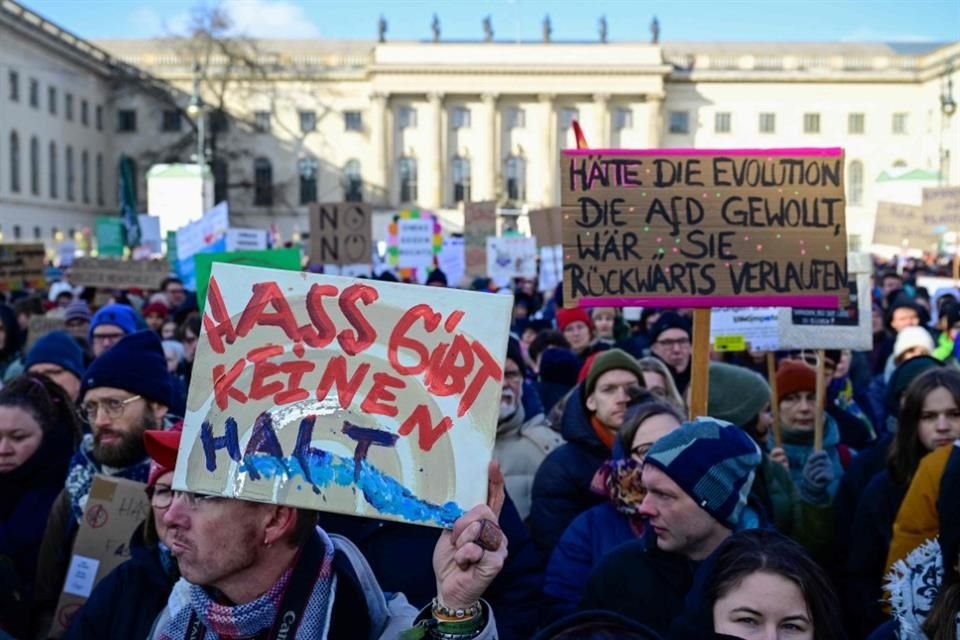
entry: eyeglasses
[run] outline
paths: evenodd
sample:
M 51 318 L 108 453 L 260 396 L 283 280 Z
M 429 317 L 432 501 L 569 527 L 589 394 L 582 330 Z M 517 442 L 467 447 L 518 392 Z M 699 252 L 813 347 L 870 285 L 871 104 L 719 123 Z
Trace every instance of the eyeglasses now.
M 504 376 L 507 380 L 512 381 L 516 381 L 522 378 L 523 376 L 522 372 L 518 370 L 506 371 L 504 371 Z
M 689 338 L 678 338 L 674 339 L 659 339 L 654 343 L 667 349 L 677 347 L 688 347 L 691 343 Z
M 93 334 L 92 339 L 96 341 L 102 342 L 107 341 L 119 340 L 126 335 L 123 333 L 115 332 L 117 333 L 99 334 Z
M 632 448 L 630 451 L 630 454 L 639 461 L 643 461 L 645 457 L 649 451 L 652 447 L 652 442 L 647 444 L 642 444 Z
M 139 394 L 123 400 L 109 398 L 99 402 L 93 401 L 87 402 L 80 406 L 79 411 L 80 417 L 85 421 L 89 423 L 95 420 L 101 408 L 109 418 L 114 419 L 120 417 L 123 413 L 127 405 L 142 398 Z
M 188 344 L 192 344 L 196 342 L 198 338 L 196 337 L 198 336 L 184 336 L 183 341 L 184 343 Z
M 198 494 L 192 492 L 173 490 L 169 485 L 157 484 L 144 489 L 153 507 L 159 509 L 166 509 L 170 507 L 175 498 L 180 497 L 187 503 L 187 507 L 193 511 L 201 508 L 207 504 L 213 504 L 223 499 L 221 496 Z

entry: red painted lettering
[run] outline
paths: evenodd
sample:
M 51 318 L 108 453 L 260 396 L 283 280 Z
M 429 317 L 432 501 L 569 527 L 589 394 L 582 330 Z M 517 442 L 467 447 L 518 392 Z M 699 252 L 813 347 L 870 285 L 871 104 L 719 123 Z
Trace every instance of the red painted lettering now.
M 377 337 L 376 331 L 359 310 L 357 306 L 358 300 L 368 305 L 378 299 L 379 295 L 377 290 L 368 285 L 356 284 L 346 288 L 340 296 L 338 301 L 340 309 L 346 318 L 355 329 L 355 333 L 345 329 L 339 334 L 338 339 L 341 348 L 349 355 L 356 355 L 365 350 L 374 343 Z
M 245 360 L 240 358 L 231 368 L 227 373 L 225 366 L 220 364 L 215 365 L 213 369 L 213 375 L 214 395 L 216 403 L 221 410 L 225 410 L 229 403 L 229 399 L 232 398 L 242 404 L 247 402 L 247 396 L 233 386 L 239 377 L 243 373 L 245 366 Z
M 488 380 L 492 380 L 499 386 L 502 380 L 502 372 L 499 364 L 489 353 L 479 341 L 474 340 L 471 344 L 473 352 L 480 358 L 481 366 L 459 401 L 457 417 L 461 417 L 472 407 L 484 385 Z
M 418 445 L 424 451 L 430 451 L 439 438 L 452 428 L 453 424 L 451 418 L 445 415 L 435 427 L 431 423 L 430 413 L 426 405 L 421 404 L 417 406 L 407 419 L 402 423 L 398 431 L 399 435 L 408 436 L 416 427 L 418 431 Z
M 365 363 L 360 365 L 349 380 L 347 378 L 345 357 L 339 355 L 330 359 L 324 372 L 316 391 L 316 398 L 322 401 L 329 393 L 335 383 L 337 390 L 338 400 L 340 407 L 345 409 L 349 408 L 355 395 L 364 379 L 371 365 Z
M 399 411 L 397 407 L 385 404 L 382 402 L 395 402 L 396 396 L 389 388 L 403 389 L 407 386 L 403 381 L 387 373 L 377 372 L 373 376 L 374 383 L 361 405 L 361 410 L 369 414 L 380 415 L 395 417 Z
M 459 334 L 454 339 L 452 344 L 441 357 L 431 362 L 431 369 L 424 381 L 428 391 L 440 396 L 447 396 L 462 393 L 466 385 L 467 378 L 473 369 L 475 358 L 468 340 Z
M 429 351 L 420 341 L 407 337 L 406 333 L 418 319 L 423 319 L 424 326 L 427 332 L 434 332 L 441 320 L 441 315 L 433 311 L 429 305 L 419 304 L 408 309 L 397 323 L 391 333 L 388 345 L 388 360 L 396 372 L 401 375 L 416 375 L 423 371 L 428 365 L 429 359 Z M 399 354 L 401 348 L 408 349 L 416 353 L 418 359 L 415 365 L 409 366 L 401 364 Z
M 213 315 L 212 319 L 204 313 L 203 321 L 208 341 L 215 353 L 221 354 L 225 352 L 224 338 L 228 344 L 232 344 L 238 336 L 223 301 L 219 286 L 216 279 L 211 277 L 208 284 L 207 307 Z
M 287 337 L 292 341 L 297 340 L 300 336 L 294 315 L 276 282 L 260 282 L 253 285 L 253 293 L 244 310 L 237 326 L 237 334 L 242 337 L 246 336 L 255 326 L 276 326 L 283 330 Z M 269 314 L 266 310 L 269 305 L 275 311 Z
M 338 290 L 334 285 L 313 284 L 308 292 L 306 303 L 308 314 L 316 330 L 308 335 L 305 331 L 302 339 L 313 348 L 324 348 L 332 342 L 336 335 L 336 327 L 323 306 L 323 296 L 337 296 Z

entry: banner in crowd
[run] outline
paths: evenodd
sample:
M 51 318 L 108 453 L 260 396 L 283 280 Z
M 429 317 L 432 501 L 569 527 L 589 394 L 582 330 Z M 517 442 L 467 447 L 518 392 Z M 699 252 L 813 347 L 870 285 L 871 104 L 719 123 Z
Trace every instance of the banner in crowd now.
M 487 272 L 488 262 L 486 257 L 487 245 L 487 238 L 497 236 L 496 226 L 497 208 L 495 201 L 467 202 L 464 207 L 464 232 L 466 263 L 467 274 L 472 277 L 492 275 Z
M 160 255 L 163 251 L 163 239 L 161 233 L 160 217 L 146 214 L 139 214 L 137 217 L 141 235 L 140 240 L 140 246 L 133 251 L 135 259 L 147 258 Z
M 95 221 L 95 235 L 98 256 L 106 256 L 123 257 L 126 244 L 126 228 L 123 217 L 98 216 Z
M 933 232 L 933 227 L 925 223 L 926 215 L 922 207 L 914 205 L 886 202 L 878 202 L 874 229 L 873 244 L 915 249 L 927 251 L 936 249 L 938 242 L 938 235 Z
M 213 263 L 220 263 L 279 269 L 290 271 L 300 271 L 302 264 L 301 251 L 299 247 L 264 250 L 237 251 L 209 253 L 199 253 L 194 256 L 195 270 L 197 281 L 196 293 L 201 312 L 203 311 L 211 271 Z
M 228 228 L 226 236 L 226 251 L 249 251 L 266 250 L 268 247 L 268 231 L 259 229 L 233 228 Z
M 71 269 L 71 282 L 76 286 L 122 289 L 132 288 L 146 290 L 158 290 L 163 280 L 171 274 L 170 264 L 165 259 L 132 261 L 110 258 L 88 258 L 76 258 Z
M 496 285 L 501 287 L 509 285 L 514 278 L 525 278 L 534 279 L 537 275 L 537 247 L 535 238 L 511 235 L 500 237 L 488 237 L 486 243 L 487 274 Z
M 537 240 L 538 245 L 543 246 L 561 245 L 563 241 L 562 228 L 562 213 L 560 207 L 556 207 L 529 211 L 528 216 L 530 225 L 531 233 Z
M 387 249 L 387 264 L 402 270 L 411 270 L 406 273 L 401 270 L 400 277 L 411 277 L 415 269 L 420 274 L 434 265 L 434 260 L 442 248 L 443 236 L 439 221 L 430 212 L 416 208 L 399 211 L 388 228 Z
M 62 316 L 40 315 L 32 315 L 29 320 L 26 346 L 24 348 L 24 353 L 28 353 L 38 339 L 47 335 L 52 332 L 66 330 L 65 320 Z
M 226 202 L 222 202 L 205 213 L 201 219 L 183 226 L 176 231 L 177 253 L 177 271 L 186 288 L 195 290 L 197 285 L 193 256 L 197 253 L 213 253 L 226 251 L 226 236 L 229 225 L 229 210 Z
M 951 187 L 924 188 L 922 192 L 922 204 L 924 225 L 939 235 L 946 231 L 960 231 L 960 187 L 954 186 Z
M 562 280 L 563 272 L 563 259 L 562 261 L 563 249 L 561 244 L 547 246 L 541 246 L 539 250 L 540 259 L 538 283 L 538 291 L 544 293 L 553 291 Z
M 45 270 L 45 249 L 42 243 L 0 243 L 0 292 L 13 291 L 24 289 L 40 289 L 46 287 Z
M 369 275 L 373 248 L 372 221 L 372 209 L 369 204 L 350 202 L 338 202 L 334 203 L 315 203 L 310 205 L 309 213 L 310 235 L 310 265 L 323 265 L 326 274 L 334 270 L 328 267 L 341 267 L 335 271 L 342 273 L 342 267 L 349 267 L 355 271 L 361 266 Z
M 449 528 L 464 511 L 485 501 L 487 469 L 495 438 L 512 298 L 466 291 L 324 276 L 218 263 L 213 264 L 174 480 L 175 489 Z
M 708 150 L 688 149 L 636 150 L 563 150 L 561 160 L 564 263 L 564 301 L 566 305 L 594 306 L 601 304 L 691 307 L 796 306 L 814 308 L 837 308 L 846 292 L 847 280 L 843 150 L 829 149 Z
M 465 239 L 461 236 L 452 236 L 448 237 L 444 237 L 441 251 L 437 258 L 438 268 L 441 269 L 447 278 L 449 286 L 456 287 L 462 283 L 466 275 L 465 244 Z

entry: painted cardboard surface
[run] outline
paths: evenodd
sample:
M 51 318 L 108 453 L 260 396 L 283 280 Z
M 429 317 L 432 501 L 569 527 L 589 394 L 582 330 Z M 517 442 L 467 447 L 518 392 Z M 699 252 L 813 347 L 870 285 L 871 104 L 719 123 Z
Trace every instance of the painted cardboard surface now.
M 175 488 L 265 502 L 435 526 L 450 526 L 464 511 L 486 500 L 486 471 L 494 443 L 512 300 L 505 296 L 214 263 L 210 281 L 174 481 Z
M 539 246 L 557 245 L 562 244 L 563 240 L 562 222 L 563 218 L 560 206 L 530 211 L 528 215 L 532 235 L 537 238 L 537 242 Z
M 811 308 L 838 308 L 847 283 L 843 150 L 835 149 L 756 149 L 564 150 L 561 157 L 564 269 L 564 301 L 567 306 L 630 305 L 652 304 L 679 307 L 801 306 Z
M 925 250 L 935 249 L 938 242 L 938 236 L 924 222 L 924 214 L 923 207 L 914 205 L 885 202 L 878 202 L 873 239 L 874 244 Z
M 32 288 L 43 288 L 46 284 L 45 275 L 45 250 L 43 245 L 39 243 L 0 243 L 0 292 L 11 291 Z
M 372 230 L 372 208 L 370 204 L 350 202 L 312 203 L 309 208 L 310 240 L 310 264 L 315 265 L 332 264 L 340 266 L 355 264 L 369 264 L 373 249 Z
M 170 266 L 166 259 L 152 260 L 129 261 L 107 258 L 75 258 L 71 271 L 71 282 L 77 286 L 101 287 L 115 289 L 136 288 L 146 290 L 158 290 L 163 280 L 171 274 Z
M 84 515 L 73 546 L 71 559 L 63 590 L 59 599 L 49 637 L 60 637 L 69 625 L 71 617 L 81 607 L 97 584 L 112 570 L 130 558 L 130 541 L 137 527 L 148 517 L 153 516 L 143 483 L 96 474 L 92 483 Z
M 195 265 L 197 297 L 201 311 L 205 308 L 206 292 L 213 262 L 273 268 L 295 271 L 299 271 L 301 267 L 301 250 L 296 247 L 267 250 L 232 251 L 211 253 L 197 253 L 193 259 Z
M 504 236 L 502 237 L 488 237 L 486 243 L 487 274 L 497 286 L 506 286 L 515 278 L 537 278 L 537 243 L 535 238 L 519 236 Z
M 466 203 L 464 210 L 464 233 L 467 275 L 471 277 L 485 277 L 490 275 L 487 271 L 487 238 L 497 236 L 496 225 L 496 201 L 483 201 Z

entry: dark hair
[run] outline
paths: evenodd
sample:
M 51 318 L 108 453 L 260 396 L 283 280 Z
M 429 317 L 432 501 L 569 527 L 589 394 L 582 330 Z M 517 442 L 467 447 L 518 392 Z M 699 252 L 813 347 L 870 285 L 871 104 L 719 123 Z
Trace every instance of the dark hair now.
M 888 470 L 894 482 L 900 485 L 909 484 L 922 458 L 929 453 L 919 438 L 918 430 L 925 400 L 928 394 L 938 388 L 946 388 L 960 409 L 960 371 L 939 367 L 924 372 L 912 381 L 904 393 L 898 423 L 898 428 L 889 449 L 888 460 Z
M 946 579 L 940 588 L 929 612 L 921 627 L 929 640 L 956 640 L 955 632 L 957 616 L 960 611 L 960 583 L 956 582 L 947 583 Z M 944 564 L 955 560 L 944 558 Z
M 177 277 L 171 276 L 166 278 L 161 282 L 159 290 L 161 291 L 165 291 L 168 285 L 174 283 L 178 284 L 183 285 L 183 281 Z
M 201 329 L 201 317 L 197 314 L 192 314 L 185 319 L 179 326 L 177 330 L 177 338 L 182 341 L 183 341 L 186 335 L 186 331 L 189 329 L 194 335 L 194 336 L 199 338 Z
M 570 345 L 560 332 L 553 330 L 540 331 L 528 347 L 528 355 L 533 362 L 536 362 L 538 357 L 549 347 L 557 347 L 570 349 Z
M 880 273 L 878 278 L 881 286 L 886 279 L 891 278 L 895 278 L 902 282 L 903 282 L 904 278 L 899 274 L 895 271 L 887 270 Z
M 636 394 L 631 399 L 626 412 L 622 426 L 618 431 L 618 436 L 624 452 L 630 452 L 636 433 L 644 422 L 653 417 L 660 415 L 668 415 L 673 417 L 680 423 L 684 423 L 684 418 L 676 406 L 666 400 L 660 399 L 645 389 L 637 387 L 630 389 L 631 395 Z
M 39 296 L 28 296 L 13 303 L 13 310 L 17 315 L 24 314 L 31 316 L 34 315 L 43 315 L 45 311 L 42 298 Z
M 0 406 L 18 408 L 30 414 L 40 427 L 45 437 L 51 432 L 66 430 L 75 446 L 78 442 L 81 430 L 78 415 L 71 400 L 64 390 L 45 375 L 33 374 L 24 374 L 11 380 L 0 391 Z
M 289 544 L 295 548 L 300 548 L 304 546 L 310 538 L 314 531 L 318 523 L 318 514 L 316 511 L 300 508 L 296 508 L 296 522 L 288 538 Z
M 837 597 L 829 580 L 819 565 L 811 559 L 798 543 L 773 530 L 755 529 L 736 533 L 725 540 L 715 552 L 715 560 L 704 586 L 704 608 L 711 618 L 714 604 L 749 575 L 759 572 L 775 574 L 787 579 L 796 584 L 803 595 L 811 616 L 815 640 L 836 640 L 845 637 L 840 611 L 837 605 Z

